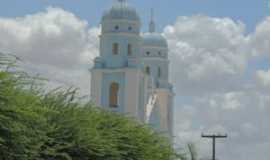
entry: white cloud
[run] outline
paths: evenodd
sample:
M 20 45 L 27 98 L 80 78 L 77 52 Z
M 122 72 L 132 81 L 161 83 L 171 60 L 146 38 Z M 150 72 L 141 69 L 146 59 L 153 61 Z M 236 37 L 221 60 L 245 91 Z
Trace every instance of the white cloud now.
M 200 139 L 200 133 L 204 132 L 207 133 L 218 133 L 222 134 L 227 133 L 229 137 L 225 140 L 218 140 L 217 147 L 218 145 L 218 155 L 220 159 L 232 159 L 232 158 L 244 160 L 247 156 L 245 155 L 256 152 L 256 155 L 249 155 L 252 157 L 259 157 L 262 159 L 267 160 L 268 157 L 264 155 L 260 155 L 261 150 L 254 148 L 254 145 L 262 146 L 270 148 L 270 146 L 265 144 L 265 141 L 269 141 L 268 134 L 270 130 L 268 122 L 270 121 L 269 115 L 270 111 L 269 103 L 270 105 L 270 95 L 265 95 L 259 92 L 255 92 L 253 91 L 233 92 L 215 94 L 199 97 L 194 97 L 190 105 L 183 105 L 183 107 L 176 108 L 177 117 L 175 127 L 176 131 L 175 132 L 179 143 L 194 141 L 199 148 L 201 157 L 210 157 L 211 151 L 211 143 L 207 143 L 207 140 Z M 215 101 L 215 107 L 211 106 L 212 101 Z M 187 123 L 187 120 L 189 125 L 182 125 Z M 235 102 L 237 107 L 230 107 L 235 106 Z
M 169 41 L 170 51 L 170 55 L 172 63 L 172 78 L 176 85 L 176 89 L 183 94 L 195 94 L 215 91 L 222 89 L 226 90 L 229 88 L 236 86 L 235 81 L 237 79 L 244 73 L 249 55 L 245 50 L 248 42 L 248 38 L 244 36 L 245 28 L 243 23 L 234 21 L 228 18 L 215 18 L 197 15 L 199 16 L 183 17 L 179 17 L 174 25 L 167 26 L 164 30 L 164 34 Z
M 81 88 L 82 94 L 89 94 L 89 82 L 90 80 L 88 70 L 92 64 L 92 60 L 98 53 L 98 42 L 99 28 L 94 27 L 89 29 L 86 21 L 80 19 L 73 14 L 62 9 L 49 7 L 46 11 L 22 17 L 14 18 L 0 18 L 0 49 L 2 52 L 14 54 L 21 58 L 23 61 L 23 65 L 31 72 L 35 74 L 40 73 L 46 78 L 50 79 L 49 84 L 52 86 L 73 86 Z
M 270 85 L 270 70 L 265 71 L 263 70 L 257 70 L 256 73 L 255 77 L 259 86 L 264 87 L 268 87 L 269 89 Z
M 176 88 L 176 92 L 178 96 L 188 97 L 188 101 L 178 101 L 176 111 L 175 132 L 178 142 L 182 143 L 184 142 L 195 141 L 198 147 L 202 158 L 210 157 L 211 151 L 211 144 L 199 138 L 201 132 L 215 132 L 228 133 L 229 138 L 218 144 L 218 154 L 220 158 L 227 159 L 239 159 L 243 160 L 252 159 L 260 159 L 267 160 L 268 156 L 263 151 L 270 147 L 269 143 L 264 142 L 269 140 L 267 132 L 270 132 L 270 128 L 268 124 L 270 111 L 270 99 L 269 92 L 265 89 L 269 87 L 269 69 L 265 70 L 256 70 L 257 66 L 249 66 L 249 61 L 255 58 L 261 58 L 269 56 L 270 51 L 269 44 L 269 18 L 265 18 L 256 28 L 255 32 L 250 34 L 246 34 L 244 25 L 240 22 L 236 22 L 228 18 L 216 18 L 204 16 L 193 16 L 189 17 L 179 17 L 174 25 L 167 26 L 164 30 L 164 34 L 169 41 L 171 65 L 171 75 Z M 258 146 L 258 150 L 254 148 L 254 145 Z M 251 73 L 247 70 L 255 71 Z
M 257 25 L 255 32 L 251 36 L 251 45 L 253 49 L 253 55 L 258 56 L 270 57 L 270 36 L 266 36 L 269 35 L 270 35 L 270 17 L 266 17 L 262 22 Z
M 209 101 L 211 107 L 218 107 L 222 108 L 226 110 L 231 110 L 238 109 L 242 107 L 244 107 L 239 101 L 239 99 L 241 99 L 243 95 L 243 93 L 241 92 L 229 92 L 227 93 L 226 93 L 222 95 L 217 95 L 212 98 L 214 99 L 210 99 L 210 103 Z
M 256 70 L 254 66 L 249 66 L 248 61 L 252 59 L 254 55 L 261 58 L 269 56 L 270 50 L 270 17 L 266 18 L 258 24 L 254 33 L 245 35 L 245 24 L 228 18 L 217 18 L 198 15 L 187 17 L 179 17 L 174 24 L 166 27 L 163 33 L 168 40 L 170 49 L 171 74 L 176 90 L 176 94 L 178 98 L 175 110 L 175 131 L 177 141 L 182 143 L 192 141 L 198 145 L 202 157 L 207 157 L 211 152 L 211 143 L 200 138 L 201 132 L 228 132 L 229 138 L 218 145 L 218 155 L 224 159 L 237 159 L 242 160 L 255 159 L 268 160 L 269 156 L 263 154 L 270 148 L 269 132 L 270 97 L 265 90 L 270 84 L 270 68 Z M 57 8 L 49 8 L 45 11 L 17 18 L 0 18 L 0 51 L 15 54 L 23 59 L 24 68 L 31 73 L 39 73 L 50 80 L 50 86 L 73 85 L 82 89 L 82 93 L 88 94 L 90 86 L 88 69 L 92 64 L 92 59 L 98 54 L 98 50 L 100 29 L 96 27 L 89 27 L 86 21 L 80 19 L 70 12 Z M 247 74 L 247 67 L 254 70 L 254 78 Z

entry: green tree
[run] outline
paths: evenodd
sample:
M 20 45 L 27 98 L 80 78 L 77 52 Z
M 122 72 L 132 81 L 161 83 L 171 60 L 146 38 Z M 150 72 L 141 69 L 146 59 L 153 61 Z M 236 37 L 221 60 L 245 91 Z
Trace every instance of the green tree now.
M 142 124 L 131 118 L 118 114 L 99 109 L 90 103 L 84 103 L 77 97 L 75 89 L 69 89 L 64 91 L 60 89 L 56 89 L 49 92 L 45 91 L 40 84 L 40 80 L 29 76 L 23 72 L 19 72 L 18 69 L 14 69 L 16 63 L 9 57 L 0 53 L 0 159 L 3 160 L 174 160 L 178 157 L 168 139 L 157 133 L 147 126 Z

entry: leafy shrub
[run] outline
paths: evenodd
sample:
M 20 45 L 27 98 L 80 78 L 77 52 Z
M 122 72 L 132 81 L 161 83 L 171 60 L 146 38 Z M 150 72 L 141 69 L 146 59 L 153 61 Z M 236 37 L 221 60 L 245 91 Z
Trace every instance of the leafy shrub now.
M 172 160 L 177 158 L 172 147 L 168 140 L 160 135 L 154 132 L 147 126 L 139 123 L 132 119 L 116 113 L 107 112 L 96 107 L 90 103 L 82 103 L 76 96 L 76 90 L 70 89 L 65 91 L 58 89 L 48 92 L 44 91 L 40 85 L 35 80 L 24 73 L 9 68 L 16 63 L 11 63 L 10 57 L 0 54 L 0 159 L 3 160 Z

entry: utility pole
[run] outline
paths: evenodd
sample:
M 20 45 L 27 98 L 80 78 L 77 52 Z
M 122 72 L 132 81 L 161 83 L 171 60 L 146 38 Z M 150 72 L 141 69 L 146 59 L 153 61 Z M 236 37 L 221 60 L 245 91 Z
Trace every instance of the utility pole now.
M 201 135 L 202 138 L 207 138 L 212 139 L 212 151 L 213 149 L 212 156 L 212 160 L 216 160 L 216 139 L 221 138 L 227 138 L 228 137 L 227 134 L 223 135 L 217 134 L 219 135 L 212 134 L 214 135 L 206 135 L 202 133 L 202 137 Z

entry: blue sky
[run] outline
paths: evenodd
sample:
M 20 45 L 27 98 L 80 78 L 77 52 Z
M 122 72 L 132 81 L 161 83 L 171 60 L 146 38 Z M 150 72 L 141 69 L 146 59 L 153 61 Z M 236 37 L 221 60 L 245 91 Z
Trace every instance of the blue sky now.
M 219 17 L 229 17 L 235 20 L 239 20 L 245 23 L 247 27 L 247 32 L 253 31 L 256 24 L 260 21 L 266 16 L 270 14 L 270 10 L 268 7 L 269 0 L 168 0 L 159 1 L 153 0 L 129 0 L 129 2 L 136 7 L 141 15 L 144 24 L 148 21 L 150 8 L 154 8 L 156 13 L 156 18 L 159 24 L 158 25 L 159 31 L 168 24 L 174 23 L 177 16 L 181 15 L 186 16 L 197 14 L 202 14 L 210 16 Z M 23 0 L 2 0 L 0 8 L 0 16 L 5 17 L 12 17 L 21 16 L 37 12 L 43 10 L 48 6 L 59 7 L 72 12 L 81 18 L 87 20 L 91 26 L 95 26 L 99 23 L 101 14 L 104 9 L 110 6 L 110 5 L 114 0 L 100 0 L 96 1 L 90 0 Z
M 164 0 L 163 1 L 149 0 L 128 0 L 138 11 L 143 22 L 143 31 L 147 30 L 147 24 L 149 20 L 150 9 L 154 7 L 155 13 L 155 18 L 157 22 L 157 27 L 160 32 L 167 24 L 173 24 L 178 16 L 189 16 L 199 14 L 215 17 L 228 17 L 234 20 L 243 22 L 246 26 L 246 32 L 248 33 L 253 32 L 257 24 L 262 21 L 262 19 L 270 14 L 270 0 L 172 0 L 168 1 Z M 10 0 L 6 1 L 2 0 L 0 8 L 0 17 L 18 17 L 35 13 L 41 11 L 43 11 L 49 6 L 62 8 L 73 13 L 80 18 L 85 20 L 89 23 L 90 27 L 96 26 L 99 24 L 102 12 L 107 8 L 109 8 L 115 0 L 100 0 L 96 1 L 92 0 L 23 0 Z M 250 62 L 251 63 L 258 68 L 262 68 L 269 67 L 269 63 L 265 62 L 260 59 L 257 59 Z

